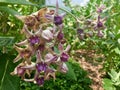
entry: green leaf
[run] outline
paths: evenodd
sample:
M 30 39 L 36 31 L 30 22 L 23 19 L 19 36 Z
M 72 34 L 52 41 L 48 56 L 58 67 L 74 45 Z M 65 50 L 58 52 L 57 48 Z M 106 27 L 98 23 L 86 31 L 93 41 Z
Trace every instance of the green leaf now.
M 19 90 L 19 85 L 20 79 L 17 77 L 11 76 L 10 73 L 14 70 L 15 66 L 15 64 L 13 64 L 12 60 L 13 58 L 14 57 L 7 54 L 0 54 L 0 59 L 1 57 L 0 62 L 0 90 Z
M 117 47 L 114 49 L 115 53 L 120 55 L 120 51 L 118 47 Z
M 6 6 L 0 6 L 0 11 L 3 11 L 9 14 L 14 15 L 20 15 L 20 13 L 19 13 L 13 9 L 10 8 Z
M 14 37 L 0 37 L 0 47 L 12 45 L 14 41 Z
M 112 81 L 109 79 L 105 78 L 104 80 L 103 78 L 103 86 L 104 90 L 116 90 L 114 86 L 113 85 Z
M 68 67 L 68 72 L 66 73 L 66 77 L 76 81 L 77 79 L 76 75 L 75 74 L 74 69 L 72 67 L 71 63 L 67 62 L 66 63 Z
M 109 76 L 110 75 L 112 82 L 113 80 L 114 85 L 118 86 L 119 84 L 120 86 L 120 72 L 117 73 L 113 68 L 110 73 L 108 71 Z
M 30 5 L 36 5 L 26 0 L 0 0 L 0 3 L 13 4 L 17 4 Z
M 60 53 L 57 47 L 54 47 L 54 49 L 55 53 L 59 54 Z
M 118 42 L 120 45 L 120 39 L 119 37 Z
M 108 72 L 109 76 L 110 74 L 111 79 L 113 79 L 113 81 L 115 77 L 116 79 L 117 73 L 114 69 L 111 69 L 111 72 Z

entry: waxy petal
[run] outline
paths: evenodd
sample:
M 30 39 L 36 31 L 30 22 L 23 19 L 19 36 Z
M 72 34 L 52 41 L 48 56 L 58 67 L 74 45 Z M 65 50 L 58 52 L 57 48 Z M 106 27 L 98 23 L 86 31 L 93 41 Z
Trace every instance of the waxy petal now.
M 24 79 L 24 81 L 29 82 L 34 82 L 34 79 Z
M 13 72 L 11 72 L 11 75 L 16 75 L 23 76 L 25 72 L 25 69 L 20 68 L 26 65 L 24 64 L 26 63 L 21 62 L 23 63 L 21 63 L 16 67 L 15 68 Z
M 15 63 L 19 61 L 22 57 L 21 57 L 19 53 L 16 58 L 15 58 L 13 62 Z
M 27 64 L 29 64 L 30 66 L 31 62 L 31 57 L 27 58 L 26 59 Z
M 53 39 L 53 33 L 49 30 L 44 30 L 42 33 L 42 37 L 47 40 L 48 40 L 48 41 Z
M 55 14 L 58 15 L 58 8 L 59 10 L 58 0 L 56 0 L 56 7 Z
M 28 40 L 25 40 L 18 43 L 15 43 L 15 45 L 22 46 L 24 46 L 28 44 Z
M 32 70 L 35 70 L 35 63 L 34 62 L 30 62 L 32 63 L 25 66 L 21 67 L 22 68 L 30 70 L 28 69 Z
M 64 62 L 60 68 L 60 70 L 62 73 L 66 73 L 68 70 L 68 68 L 66 64 Z
M 56 70 L 55 69 L 49 68 L 46 70 L 45 77 L 44 75 L 45 80 L 49 80 L 51 76 L 52 78 L 53 76 L 53 78 L 55 82 L 56 76 L 55 77 Z
M 47 55 L 46 53 L 45 60 L 49 60 L 53 58 L 54 56 L 50 53 L 48 53 Z
M 40 36 L 42 32 L 42 27 L 39 27 L 41 28 L 37 31 L 35 33 L 36 36 Z
M 42 61 L 42 57 L 40 51 L 38 50 L 36 55 L 37 61 L 36 59 L 36 63 L 40 63 Z
M 57 62 L 58 56 L 54 55 L 53 55 L 49 53 L 49 55 L 48 53 L 45 57 L 45 63 L 48 65 L 55 62 L 56 60 Z
M 63 19 L 66 15 L 66 13 L 61 13 L 60 15 Z
M 23 30 L 25 31 L 23 31 L 26 35 L 27 38 L 31 37 L 33 34 L 33 33 L 29 31 L 26 25 L 24 25 Z
M 59 43 L 58 48 L 60 51 L 61 52 L 64 50 L 63 45 L 64 44 Z
M 55 18 L 51 15 L 47 14 L 45 16 L 48 20 L 53 21 L 54 19 Z
M 17 18 L 23 22 L 25 22 L 25 20 L 26 16 L 15 15 Z
M 98 34 L 97 32 L 98 37 L 103 37 L 104 35 L 101 30 L 98 30 Z
M 64 51 L 67 52 L 70 50 L 71 46 L 69 44 Z
M 24 50 L 24 49 L 14 45 L 14 47 L 18 53 L 19 53 Z

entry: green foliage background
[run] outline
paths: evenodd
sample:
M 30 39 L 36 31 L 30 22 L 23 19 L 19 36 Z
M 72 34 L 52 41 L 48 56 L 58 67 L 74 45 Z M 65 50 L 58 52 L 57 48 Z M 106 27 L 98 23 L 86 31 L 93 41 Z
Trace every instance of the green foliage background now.
M 114 70 L 114 75 L 119 76 L 120 66 L 120 57 L 119 59 L 120 53 L 120 10 L 119 12 L 120 4 L 120 0 L 90 0 L 90 1 L 87 6 L 83 7 L 70 5 L 69 0 L 65 0 L 63 1 L 67 3 L 67 6 L 71 8 L 71 12 L 69 12 L 66 16 L 64 20 L 65 27 L 64 30 L 65 36 L 67 40 L 67 43 L 70 43 L 72 47 L 70 55 L 73 56 L 75 51 L 75 50 L 82 49 L 90 49 L 98 51 L 98 53 L 100 53 L 104 54 L 105 58 L 104 69 L 106 73 L 106 77 L 103 81 L 105 90 L 119 90 L 120 84 L 115 85 L 117 84 L 116 83 L 113 78 L 110 73 L 112 73 L 111 70 Z M 65 90 L 70 88 L 70 90 L 90 90 L 89 86 L 91 83 L 90 79 L 87 78 L 87 73 L 78 66 L 77 64 L 73 63 L 74 59 L 71 59 L 70 63 L 70 67 L 74 68 L 69 70 L 73 71 L 69 74 L 70 76 L 58 74 L 57 77 L 58 78 L 54 83 L 52 80 L 48 81 L 45 83 L 45 87 L 39 87 L 35 85 L 30 83 L 26 83 L 22 81 L 20 81 L 20 78 L 13 76 L 10 75 L 10 72 L 14 70 L 13 69 L 17 65 L 12 63 L 12 61 L 16 55 L 16 53 L 14 49 L 13 50 L 13 46 L 15 42 L 19 42 L 24 36 L 20 35 L 20 32 L 23 25 L 24 24 L 13 16 L 17 14 L 20 15 L 27 15 L 37 11 L 38 10 L 43 6 L 45 5 L 45 0 L 28 0 L 30 1 L 22 0 L 0 0 L 0 89 L 3 90 L 14 90 L 19 90 L 20 87 L 21 89 L 26 90 L 31 90 L 32 86 L 32 90 L 43 89 L 54 90 L 53 88 L 57 87 L 60 90 Z M 76 30 L 76 22 L 75 18 L 71 16 L 71 14 L 78 18 L 82 21 L 84 21 L 87 19 L 95 19 L 94 14 L 96 11 L 96 5 L 100 5 L 101 4 L 105 4 L 106 7 L 102 15 L 103 17 L 107 17 L 107 20 L 105 24 L 106 25 L 106 29 L 104 31 L 105 37 L 103 38 L 98 38 L 95 34 L 93 37 L 89 37 L 84 40 L 83 41 L 78 38 Z M 73 75 L 75 78 L 71 80 L 70 78 L 72 77 Z M 118 77 L 117 82 L 120 82 L 120 80 Z M 81 27 L 83 27 L 83 24 L 81 24 Z

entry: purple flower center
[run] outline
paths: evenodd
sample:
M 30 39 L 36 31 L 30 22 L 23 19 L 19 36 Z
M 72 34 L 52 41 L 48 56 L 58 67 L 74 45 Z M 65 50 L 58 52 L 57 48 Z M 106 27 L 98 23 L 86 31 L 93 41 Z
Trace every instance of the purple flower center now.
M 103 24 L 100 20 L 97 24 L 97 26 L 98 28 L 103 27 Z
M 39 43 L 40 41 L 39 37 L 37 36 L 33 36 L 29 38 L 29 41 L 31 45 L 34 45 Z
M 58 16 L 54 16 L 54 23 L 55 25 L 59 25 L 63 23 L 62 17 Z
M 84 33 L 83 29 L 78 29 L 77 32 L 78 35 L 81 40 L 85 39 L 84 38 Z
M 41 78 L 36 78 L 36 81 L 38 85 L 43 85 L 44 83 L 44 77 L 39 77 Z
M 65 35 L 61 32 L 59 32 L 57 36 L 58 40 L 62 40 L 64 36 Z
M 67 62 L 69 58 L 69 55 L 63 52 L 61 55 L 60 59 L 62 60 L 60 61 Z
M 78 29 L 77 32 L 79 34 L 83 34 L 84 33 L 83 29 Z
M 45 62 L 41 62 L 37 64 L 36 65 L 37 71 L 39 72 L 44 71 L 45 72 L 47 68 L 47 64 L 43 63 Z

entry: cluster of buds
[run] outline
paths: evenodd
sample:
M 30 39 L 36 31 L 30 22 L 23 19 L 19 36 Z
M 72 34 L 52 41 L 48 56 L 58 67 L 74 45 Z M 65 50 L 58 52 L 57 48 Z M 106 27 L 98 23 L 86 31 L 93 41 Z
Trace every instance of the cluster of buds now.
M 24 23 L 23 27 L 22 32 L 26 37 L 26 39 L 25 40 L 15 44 L 14 47 L 18 53 L 17 57 L 14 59 L 14 63 L 19 62 L 17 61 L 21 62 L 14 70 L 11 74 L 20 76 L 22 80 L 30 82 L 33 82 L 41 86 L 42 85 L 44 84 L 44 80 L 48 80 L 52 77 L 55 81 L 55 75 L 57 71 L 59 72 L 66 73 L 68 70 L 68 68 L 65 62 L 67 62 L 69 58 L 68 52 L 70 48 L 70 45 L 68 45 L 65 49 L 64 47 L 64 43 L 65 45 L 66 41 L 64 37 L 63 28 L 63 16 L 64 18 L 65 14 L 58 14 L 58 1 L 56 1 L 56 9 L 54 10 L 50 10 L 47 8 L 43 8 L 41 9 L 37 12 L 27 16 L 17 16 L 18 19 L 22 20 L 23 24 Z M 32 77 L 33 73 L 35 75 Z M 30 78 L 27 78 L 28 77 Z
M 84 27 L 82 28 L 79 27 L 81 26 L 77 25 L 78 27 L 77 32 L 80 39 L 82 40 L 86 37 L 91 37 L 95 34 L 99 37 L 103 38 L 102 37 L 104 36 L 103 31 L 105 29 L 105 25 L 104 24 L 106 20 L 106 18 L 101 18 L 101 13 L 102 15 L 104 8 L 105 10 L 105 6 L 103 5 L 100 6 L 96 8 L 97 16 L 96 20 L 92 20 L 90 19 L 84 20 Z M 86 33 L 85 30 L 88 30 Z M 78 24 L 78 22 L 76 23 Z

